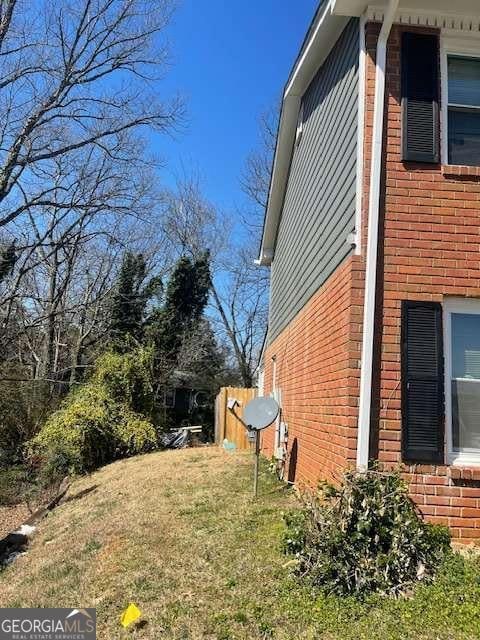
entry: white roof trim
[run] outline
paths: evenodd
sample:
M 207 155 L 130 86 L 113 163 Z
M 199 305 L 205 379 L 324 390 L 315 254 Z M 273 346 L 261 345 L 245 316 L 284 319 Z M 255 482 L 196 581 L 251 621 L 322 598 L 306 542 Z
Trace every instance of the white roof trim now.
M 478 0 L 458 0 L 454 3 L 450 0 L 400 0 L 398 10 L 400 14 L 417 16 L 420 15 L 440 16 L 448 21 L 453 18 L 454 20 L 461 19 L 463 23 L 465 18 L 469 16 L 474 24 L 479 22 L 478 9 Z M 331 10 L 334 14 L 360 17 L 368 10 L 367 20 L 372 20 L 371 14 L 376 12 L 376 19 L 380 21 L 388 3 L 384 0 L 331 0 Z
M 319 68 L 335 43 L 346 24 L 347 17 L 333 15 L 331 11 L 332 0 L 328 0 L 316 20 L 316 24 L 301 56 L 294 67 L 284 93 L 277 138 L 277 144 L 275 153 L 259 258 L 257 262 L 262 265 L 270 265 L 273 259 L 274 250 L 277 232 L 284 200 L 297 126 L 299 110 L 302 96 Z
M 423 10 L 406 8 L 399 10 L 395 21 L 400 24 L 411 26 L 423 26 L 461 32 L 470 32 L 477 36 L 480 31 L 480 16 L 475 16 L 466 14 Z M 366 13 L 367 20 L 380 22 L 383 20 L 384 10 L 374 6 L 369 6 Z

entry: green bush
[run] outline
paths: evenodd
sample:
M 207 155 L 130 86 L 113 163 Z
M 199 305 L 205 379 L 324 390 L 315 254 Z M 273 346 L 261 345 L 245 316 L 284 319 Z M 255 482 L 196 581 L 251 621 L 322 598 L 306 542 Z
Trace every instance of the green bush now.
M 147 402 L 147 387 L 145 351 L 139 350 L 125 355 L 107 354 L 100 358 L 90 381 L 69 395 L 60 409 L 52 414 L 37 435 L 29 442 L 28 451 L 30 458 L 37 459 L 40 466 L 49 466 L 53 473 L 79 473 L 92 470 L 117 458 L 151 450 L 156 447 L 157 437 L 154 425 L 132 409 L 132 405 Z M 134 362 L 137 354 L 139 363 Z
M 307 514 L 307 510 L 297 510 L 299 509 L 286 512 L 283 516 L 286 527 L 283 543 L 283 549 L 286 554 L 300 556 L 306 544 Z
M 314 585 L 336 594 L 344 595 L 353 594 L 362 596 L 370 593 L 399 594 L 412 587 L 417 581 L 431 579 L 450 548 L 450 534 L 447 528 L 424 523 L 408 494 L 407 488 L 398 473 L 384 473 L 371 471 L 364 473 L 348 472 L 339 489 L 324 484 L 315 495 L 304 495 L 304 507 L 300 512 L 288 514 L 285 519 L 287 525 L 284 537 L 285 551 L 298 557 L 298 574 L 308 577 Z
M 157 445 L 157 434 L 151 422 L 132 412 L 127 411 L 123 419 L 119 420 L 115 426 L 115 433 L 117 440 L 117 455 L 126 456 L 155 449 Z
M 52 446 L 43 454 L 42 463 L 36 474 L 35 481 L 35 488 L 38 492 L 59 487 L 63 479 L 69 474 L 71 465 L 70 459 L 63 448 L 57 448 Z
M 109 397 L 104 388 L 98 388 L 90 382 L 67 397 L 62 407 L 51 415 L 37 435 L 30 441 L 29 450 L 31 454 L 36 454 L 40 456 L 42 463 L 54 455 L 62 454 L 64 458 L 67 469 L 71 472 L 89 471 L 113 459 L 115 444 L 113 440 L 112 423 L 116 418 L 117 405 L 115 401 Z
M 152 369 L 153 353 L 151 349 L 141 347 L 126 353 L 108 352 L 104 354 L 97 360 L 91 381 L 94 386 L 104 389 L 109 396 L 136 411 L 145 415 L 150 415 L 153 405 Z

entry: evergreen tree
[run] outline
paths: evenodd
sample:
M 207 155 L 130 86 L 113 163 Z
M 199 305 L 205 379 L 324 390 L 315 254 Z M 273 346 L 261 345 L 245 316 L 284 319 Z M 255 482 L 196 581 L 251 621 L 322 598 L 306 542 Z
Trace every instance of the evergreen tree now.
M 204 252 L 195 259 L 184 256 L 178 261 L 172 273 L 167 286 L 164 306 L 160 309 L 156 309 L 151 317 L 149 333 L 158 356 L 164 361 L 174 364 L 185 336 L 192 332 L 202 317 L 207 303 L 211 284 L 209 252 Z
M 198 321 L 203 314 L 208 298 L 211 282 L 209 252 L 204 252 L 197 258 L 193 260 L 185 256 L 178 261 L 167 286 L 165 304 L 166 311 L 171 310 L 176 315 L 176 319 L 183 325 Z
M 147 266 L 143 255 L 127 252 L 124 257 L 120 271 L 115 292 L 112 299 L 111 311 L 110 338 L 114 345 L 120 348 L 124 347 L 132 337 L 136 341 L 142 341 L 147 306 L 148 302 L 161 288 L 161 282 L 159 278 L 153 278 L 145 284 L 147 273 Z

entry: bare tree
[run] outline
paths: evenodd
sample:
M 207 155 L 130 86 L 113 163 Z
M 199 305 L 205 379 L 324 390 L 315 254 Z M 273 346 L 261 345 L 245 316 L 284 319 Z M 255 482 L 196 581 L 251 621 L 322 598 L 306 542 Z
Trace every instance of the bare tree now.
M 208 248 L 212 260 L 226 248 L 228 229 L 226 222 L 220 219 L 214 206 L 203 197 L 201 190 L 201 181 L 198 175 L 178 178 L 174 189 L 168 189 L 164 190 L 161 197 L 164 213 L 163 230 L 179 254 L 187 253 L 196 256 Z
M 60 158 L 68 162 L 78 149 L 100 150 L 121 161 L 127 161 L 125 137 L 145 126 L 164 132 L 173 126 L 183 110 L 178 99 L 166 104 L 159 101 L 149 81 L 165 66 L 166 50 L 160 41 L 161 33 L 168 22 L 172 8 L 171 0 L 44 0 L 40 11 L 37 3 L 12 0 L 0 0 L 0 110 L 3 116 L 0 131 L 0 227 L 4 227 L 26 212 L 54 204 L 56 208 L 70 207 L 68 195 L 65 202 L 51 181 L 52 163 Z
M 268 325 L 268 297 L 269 275 L 267 269 L 254 265 L 261 239 L 264 215 L 267 206 L 272 165 L 275 151 L 279 113 L 279 107 L 275 105 L 261 114 L 259 120 L 259 140 L 256 148 L 247 156 L 240 180 L 241 187 L 248 199 L 250 204 L 242 215 L 243 230 L 246 241 L 238 246 L 234 255 L 230 257 L 225 267 L 228 278 L 221 280 L 224 292 L 214 292 L 216 303 L 226 331 L 233 346 L 243 382 L 247 386 L 252 386 L 260 361 L 261 351 Z
M 244 233 L 237 236 L 234 224 L 216 210 L 214 206 L 203 197 L 199 179 L 181 180 L 176 189 L 165 194 L 165 231 L 179 253 L 189 253 L 194 255 L 206 249 L 210 251 L 212 272 L 211 303 L 211 320 L 221 341 L 229 343 L 243 385 L 250 387 L 253 383 L 266 325 L 266 295 L 267 283 L 266 274 L 255 266 L 253 255 L 255 243 L 246 242 Z
M 143 176 L 131 170 L 130 163 L 120 163 L 105 153 L 98 161 L 79 158 L 78 166 L 56 158 L 56 173 L 50 176 L 56 187 L 52 197 L 55 203 L 57 191 L 61 191 L 64 203 L 69 193 L 69 207 L 51 205 L 37 208 L 34 216 L 29 212 L 15 222 L 18 240 L 16 265 L 12 274 L 0 284 L 0 336 L 3 344 L 17 341 L 21 353 L 12 354 L 13 361 L 26 363 L 33 379 L 44 379 L 54 382 L 74 384 L 83 366 L 84 355 L 104 336 L 108 322 L 108 298 L 125 248 L 143 252 L 149 260 L 151 270 L 163 269 L 168 256 L 158 224 L 155 200 L 150 193 L 148 174 Z M 90 153 L 80 149 L 77 154 Z
M 259 141 L 257 147 L 247 156 L 240 180 L 241 187 L 253 206 L 246 221 L 247 225 L 256 227 L 257 231 L 261 230 L 264 211 L 267 205 L 271 171 L 276 142 L 279 111 L 277 107 L 272 107 L 260 115 L 259 122 Z
M 0 0 L 0 108 L 3 116 L 0 131 L 0 246 L 15 248 L 15 267 L 0 284 L 0 335 L 1 357 L 26 367 L 32 377 L 58 380 L 67 369 L 69 383 L 75 382 L 85 352 L 101 338 L 105 305 L 125 245 L 150 250 L 161 241 L 156 232 L 153 163 L 146 157 L 140 131 L 146 127 L 163 132 L 171 130 L 182 117 L 182 104 L 177 98 L 167 103 L 159 100 L 154 82 L 166 69 L 167 55 L 163 34 L 173 10 L 173 0 L 43 0 L 41 4 L 11 0 Z
M 252 251 L 248 248 L 239 247 L 219 271 L 212 287 L 212 297 L 221 322 L 222 328 L 231 344 L 242 382 L 246 388 L 254 385 L 255 373 L 259 364 L 260 350 L 264 337 L 267 321 L 267 307 L 265 298 L 266 290 L 266 280 L 263 274 L 254 266 Z

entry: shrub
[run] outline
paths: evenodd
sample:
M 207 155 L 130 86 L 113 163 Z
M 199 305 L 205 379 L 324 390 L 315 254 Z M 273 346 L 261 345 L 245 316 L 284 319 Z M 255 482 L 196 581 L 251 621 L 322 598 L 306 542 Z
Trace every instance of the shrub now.
M 117 440 L 117 455 L 126 456 L 155 449 L 157 445 L 157 434 L 151 422 L 132 412 L 127 411 L 123 419 L 119 420 L 115 426 L 115 433 Z
M 62 481 L 69 473 L 71 463 L 65 451 L 61 448 L 56 448 L 53 446 L 47 450 L 42 459 L 42 463 L 36 474 L 36 488 L 40 491 L 59 487 Z
M 62 407 L 50 416 L 38 434 L 30 441 L 29 450 L 30 454 L 36 454 L 44 461 L 48 460 L 52 455 L 61 453 L 64 458 L 66 467 L 69 472 L 79 472 L 91 470 L 113 459 L 115 448 L 112 430 L 112 422 L 117 419 L 116 412 L 117 407 L 115 401 L 110 398 L 103 387 L 98 388 L 89 382 L 67 397 Z
M 135 363 L 135 352 L 123 355 L 107 354 L 100 358 L 90 381 L 69 395 L 60 409 L 52 414 L 37 435 L 29 442 L 28 451 L 30 457 L 39 459 L 40 467 L 46 466 L 45 474 L 49 475 L 48 468 L 55 476 L 64 473 L 79 473 L 92 470 L 117 458 L 152 450 L 156 445 L 157 437 L 154 425 L 132 409 L 135 399 L 146 401 L 145 350 L 139 350 L 139 365 Z
M 430 579 L 442 562 L 450 546 L 450 535 L 447 528 L 428 524 L 422 520 L 408 494 L 406 486 L 398 473 L 383 473 L 371 471 L 364 473 L 348 472 L 339 489 L 326 485 L 321 486 L 317 494 L 304 496 L 304 507 L 300 514 L 286 516 L 287 527 L 284 538 L 285 551 L 298 557 L 298 572 L 329 592 L 342 595 L 354 594 L 362 596 L 369 593 L 398 594 L 410 588 L 419 580 Z
M 286 526 L 283 543 L 284 551 L 286 554 L 295 555 L 300 557 L 304 549 L 306 544 L 307 514 L 307 510 L 291 510 L 283 515 Z
M 152 371 L 153 353 L 151 349 L 140 347 L 126 353 L 108 352 L 99 357 L 96 363 L 94 372 L 92 376 L 92 382 L 95 386 L 104 388 L 109 396 L 136 411 L 150 416 L 153 405 Z

